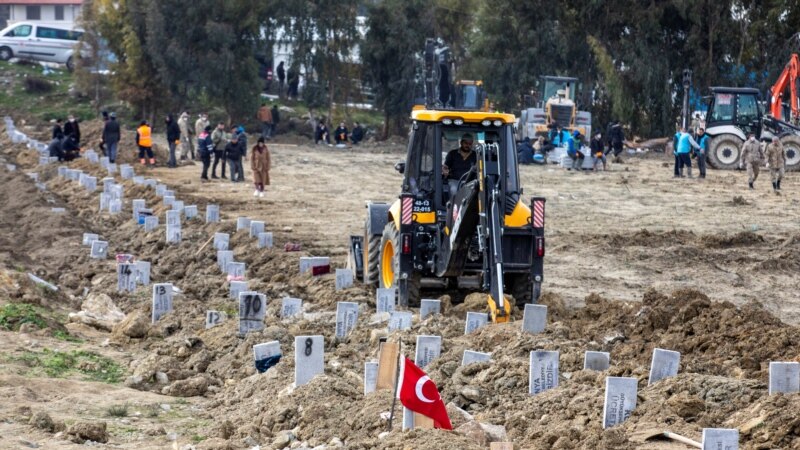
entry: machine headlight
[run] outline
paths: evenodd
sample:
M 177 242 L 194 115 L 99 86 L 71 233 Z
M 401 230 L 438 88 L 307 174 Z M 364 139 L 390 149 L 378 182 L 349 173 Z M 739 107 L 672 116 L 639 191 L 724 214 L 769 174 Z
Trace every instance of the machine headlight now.
M 442 123 L 445 125 L 451 125 L 453 123 L 452 119 L 446 118 L 442 120 Z
M 481 122 L 481 124 L 484 126 L 489 126 L 491 125 L 491 121 L 487 119 L 486 119 Z
M 463 119 L 457 118 L 458 119 L 454 119 L 453 123 L 458 126 L 460 126 L 464 124 L 464 123 Z
M 504 123 L 500 120 L 494 120 L 493 125 L 497 127 L 503 126 L 501 125 Z

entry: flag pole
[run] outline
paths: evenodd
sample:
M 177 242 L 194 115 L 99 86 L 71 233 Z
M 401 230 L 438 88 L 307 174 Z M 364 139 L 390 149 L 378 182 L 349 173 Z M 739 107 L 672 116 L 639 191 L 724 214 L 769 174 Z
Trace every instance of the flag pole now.
M 392 430 L 394 416 L 397 398 L 397 394 L 399 382 L 400 364 L 400 356 L 402 353 L 402 343 L 401 339 L 398 343 L 398 349 L 396 369 L 395 378 L 395 382 L 389 419 L 388 424 L 388 431 Z

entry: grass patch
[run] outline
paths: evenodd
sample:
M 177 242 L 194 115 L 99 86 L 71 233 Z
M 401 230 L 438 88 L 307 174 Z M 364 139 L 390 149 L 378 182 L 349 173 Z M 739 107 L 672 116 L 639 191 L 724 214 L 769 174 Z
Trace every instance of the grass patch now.
M 70 375 L 79 374 L 83 376 L 84 380 L 111 383 L 118 383 L 122 381 L 125 371 L 121 366 L 112 360 L 94 353 L 80 350 L 61 352 L 46 349 L 41 352 L 25 351 L 21 356 L 12 358 L 31 368 L 31 373 L 35 375 L 44 375 L 57 378 L 66 377 Z
M 69 89 L 73 82 L 73 75 L 61 68 L 55 70 L 48 75 L 42 75 L 43 68 L 38 64 L 14 64 L 7 62 L 0 62 L 0 75 L 5 75 L 13 82 L 0 92 L 0 108 L 6 113 L 27 114 L 44 121 L 56 118 L 65 119 L 70 112 L 82 121 L 96 116 L 89 100 L 74 99 L 69 93 Z
M 207 439 L 207 438 L 208 437 L 196 434 L 191 437 L 192 442 L 196 444 L 201 442 Z
M 10 303 L 0 307 L 0 327 L 10 331 L 18 331 L 21 325 L 25 323 L 30 323 L 42 329 L 47 327 L 46 321 L 37 308 L 33 305 L 25 303 Z
M 53 332 L 53 337 L 59 340 L 67 342 L 78 343 L 83 343 L 83 340 L 71 335 L 67 332 L 62 330 L 57 330 Z
M 127 403 L 122 405 L 115 405 L 108 407 L 105 414 L 109 417 L 114 417 L 118 418 L 123 417 L 127 417 L 129 413 L 128 407 Z

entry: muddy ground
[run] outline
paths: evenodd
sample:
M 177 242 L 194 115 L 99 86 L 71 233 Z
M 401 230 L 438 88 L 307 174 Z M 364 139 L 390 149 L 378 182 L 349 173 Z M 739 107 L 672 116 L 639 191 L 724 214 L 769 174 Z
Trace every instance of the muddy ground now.
M 464 337 L 464 315 L 484 308 L 480 296 L 469 296 L 464 304 L 451 305 L 447 293 L 432 293 L 445 301 L 444 315 L 414 322 L 412 329 L 392 335 L 413 356 L 416 334 L 443 335 L 443 354 L 427 368 L 448 406 L 456 431 L 383 432 L 391 395 L 386 391 L 363 396 L 363 363 L 377 356 L 378 338 L 385 335 L 385 323 L 374 323 L 374 292 L 359 286 L 336 292 L 333 277 L 298 275 L 299 256 L 331 256 L 336 267 L 345 265 L 348 235 L 360 233 L 366 200 L 391 200 L 398 193 L 400 178 L 392 166 L 405 155 L 400 145 L 339 149 L 320 146 L 272 144 L 272 183 L 265 198 L 253 198 L 251 185 L 225 181 L 199 182 L 200 166 L 189 163 L 177 169 L 136 167 L 137 173 L 169 185 L 186 204 L 220 204 L 223 223 L 185 222 L 180 245 L 165 244 L 164 207 L 153 190 L 125 181 L 125 206 L 118 216 L 98 212 L 99 196 L 57 176 L 56 165 L 36 167 L 37 157 L 23 145 L 12 145 L 0 129 L 0 155 L 18 167 L 14 173 L 0 164 L 0 304 L 6 313 L 0 320 L 0 387 L 0 448 L 81 448 L 87 440 L 107 441 L 100 448 L 356 448 L 488 448 L 488 441 L 507 440 L 519 448 L 686 449 L 682 444 L 642 440 L 648 430 L 669 430 L 699 440 L 702 427 L 740 428 L 742 449 L 800 448 L 799 395 L 767 395 L 768 361 L 800 361 L 800 292 L 796 276 L 800 267 L 798 177 L 788 174 L 780 197 L 771 193 L 763 173 L 755 191 L 747 191 L 743 173 L 710 171 L 707 180 L 673 180 L 670 161 L 659 156 L 625 158 L 605 173 L 572 173 L 554 167 L 521 167 L 525 195 L 546 196 L 548 252 L 543 303 L 549 306 L 548 330 L 540 335 L 523 334 L 520 322 L 486 327 Z M 203 327 L 205 310 L 237 312 L 208 241 L 216 231 L 234 232 L 239 215 L 265 221 L 275 236 L 274 249 L 261 249 L 244 233 L 231 234 L 235 260 L 246 262 L 250 288 L 265 293 L 270 301 L 264 330 L 239 339 L 235 319 L 208 330 Z M 150 326 L 150 287 L 128 294 L 116 293 L 115 261 L 92 260 L 80 241 L 83 232 L 95 232 L 110 242 L 110 254 L 129 253 L 152 263 L 152 282 L 172 282 L 184 292 L 175 298 L 175 311 Z M 605 376 L 632 376 L 641 380 L 637 409 L 624 425 L 604 431 L 601 424 Z M 294 389 L 294 335 L 324 335 L 326 374 Z M 560 350 L 560 387 L 536 396 L 528 396 L 528 353 L 535 349 Z M 680 375 L 646 386 L 651 353 L 656 346 L 682 352 Z M 333 339 L 336 301 L 357 301 L 362 307 L 356 330 L 343 342 Z M 279 340 L 284 359 L 264 374 L 257 374 L 251 357 L 254 343 Z M 130 200 L 143 197 L 161 218 L 161 228 L 148 234 L 131 221 Z M 610 351 L 612 368 L 602 373 L 581 370 L 585 350 Z M 281 321 L 277 308 L 285 295 L 304 299 L 304 317 Z M 97 304 L 104 305 L 113 319 L 85 323 L 68 315 Z M 492 352 L 492 362 L 460 367 L 464 349 Z M 27 271 L 59 286 L 57 293 L 30 282 Z M 80 160 L 70 166 L 103 177 L 101 168 Z M 37 171 L 48 189 L 41 192 L 24 172 Z M 302 252 L 284 253 L 286 242 L 302 243 Z M 34 138 L 47 133 L 45 127 L 22 129 Z M 123 146 L 123 159 L 134 161 L 132 146 Z

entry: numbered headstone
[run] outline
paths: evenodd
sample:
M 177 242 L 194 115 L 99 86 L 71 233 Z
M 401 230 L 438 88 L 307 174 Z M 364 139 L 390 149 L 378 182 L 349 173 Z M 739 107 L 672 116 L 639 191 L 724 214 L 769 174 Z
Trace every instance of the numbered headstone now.
M 416 341 L 415 363 L 418 367 L 423 368 L 429 364 L 432 361 L 440 356 L 441 352 L 441 346 L 442 340 L 441 336 L 434 336 L 418 335 Z
M 83 233 L 82 241 L 82 245 L 85 246 L 91 246 L 93 241 L 99 240 L 99 236 L 98 234 L 90 233 Z
M 273 232 L 263 232 L 258 234 L 258 248 L 273 248 Z
M 421 299 L 420 308 L 420 319 L 423 320 L 429 316 L 435 314 L 441 314 L 441 301 L 437 299 Z
M 603 411 L 603 430 L 622 423 L 628 418 L 635 408 L 637 403 L 638 380 L 636 378 L 620 377 L 606 377 L 605 395 Z
M 136 283 L 136 278 L 135 271 L 136 267 L 135 263 L 121 263 L 117 265 L 118 282 L 117 289 L 118 292 L 131 292 L 135 291 Z
M 80 186 L 85 187 L 85 181 L 89 174 L 81 173 L 80 172 L 78 182 Z
M 49 162 L 49 157 L 45 156 L 43 157 L 39 157 L 39 165 L 48 165 L 50 161 Z
M 91 250 L 90 255 L 92 259 L 106 259 L 108 256 L 108 242 L 104 241 L 96 240 L 91 243 Z
M 377 313 L 390 313 L 395 311 L 396 305 L 396 296 L 397 290 L 394 288 L 378 288 L 376 291 L 376 301 Z
M 143 208 L 138 210 L 138 213 L 135 219 L 137 224 L 144 225 L 147 217 L 149 217 L 153 216 L 153 210 L 148 208 Z
M 209 329 L 221 324 L 221 323 L 225 321 L 227 317 L 225 312 L 210 310 L 206 311 L 206 323 L 205 328 Z
M 261 233 L 265 231 L 265 222 L 261 221 L 251 221 L 249 225 L 250 238 L 251 237 L 255 237 L 257 238 L 259 233 Z
M 146 261 L 136 261 L 136 281 L 137 283 L 145 286 L 150 284 L 150 272 L 151 266 L 150 262 Z
M 364 376 L 364 395 L 374 392 L 376 389 L 378 373 L 378 361 L 365 361 Z
M 86 155 L 90 163 L 97 164 L 99 160 L 99 157 L 97 153 L 93 152 L 91 152 Z
M 166 230 L 166 243 L 176 244 L 181 242 L 182 238 L 182 234 L 180 226 L 175 226 L 167 225 Z
M 117 164 L 113 163 L 109 163 L 106 167 L 108 175 L 114 175 L 116 172 L 117 174 Z
M 287 318 L 295 316 L 301 313 L 302 309 L 302 300 L 298 298 L 291 298 L 287 297 L 282 299 L 281 316 L 283 318 Z
M 176 200 L 174 196 L 166 195 L 162 198 L 162 203 L 166 206 L 171 208 Z
M 120 166 L 120 176 L 124 179 L 130 179 L 134 177 L 134 171 L 132 167 L 126 164 L 124 164 Z
M 300 274 L 304 274 L 312 271 L 313 267 L 323 266 L 326 265 L 330 265 L 330 257 L 300 257 L 299 268 Z
M 680 353 L 678 352 L 656 348 L 653 352 L 651 363 L 651 367 L 649 376 L 648 385 L 652 384 L 664 378 L 676 376 L 678 372 L 680 360 Z
M 237 220 L 237 226 L 236 231 L 244 230 L 248 230 L 249 232 L 250 227 L 251 219 L 246 217 L 239 217 Z
M 38 182 L 39 180 L 39 174 L 35 172 L 30 172 L 25 174 L 35 182 Z M 73 176 L 73 180 L 76 181 L 77 181 L 77 176 Z
M 473 363 L 480 362 L 491 361 L 491 353 L 486 353 L 468 350 L 465 350 L 462 359 L 462 367 Z
M 105 193 L 101 193 L 100 196 L 100 211 L 105 211 L 109 209 L 110 201 L 111 201 L 110 196 L 110 195 Z
M 102 156 L 101 158 L 100 156 L 100 162 L 101 166 L 105 168 L 106 167 L 108 166 L 110 162 L 110 158 L 106 156 Z
M 343 290 L 352 287 L 354 279 L 352 270 L 346 268 L 344 269 L 336 269 L 335 274 L 335 290 Z
M 217 262 L 221 272 L 226 273 L 227 264 L 233 261 L 233 251 L 227 250 L 217 251 Z
M 270 368 L 276 365 L 280 360 L 282 356 L 279 341 L 273 341 L 265 343 L 257 344 L 253 346 L 255 365 L 256 368 L 259 373 L 264 373 Z
M 87 177 L 85 185 L 86 190 L 89 192 L 95 192 L 97 189 L 97 178 L 95 177 Z
M 133 220 L 138 223 L 139 215 L 139 211 L 145 208 L 145 200 L 143 199 L 134 199 L 133 201 L 132 199 L 132 204 Z
M 51 210 L 52 212 L 57 213 L 62 213 L 66 212 L 66 209 L 61 207 L 53 207 Z
M 411 328 L 412 324 L 412 313 L 409 311 L 391 311 L 390 314 L 388 324 L 388 331 L 390 332 L 398 330 L 401 331 L 406 330 Z
M 184 209 L 184 202 L 179 200 L 174 200 L 171 205 L 171 209 L 180 213 L 178 214 L 182 214 Z
M 145 181 L 145 177 L 141 176 L 134 176 L 133 179 L 133 181 L 135 185 L 143 185 Z
M 116 214 L 121 213 L 122 209 L 122 204 L 121 200 L 118 199 L 114 199 L 110 201 L 109 206 L 109 212 L 112 214 Z
M 172 300 L 173 292 L 173 287 L 171 283 L 161 283 L 153 285 L 152 312 L 152 323 L 156 323 L 162 317 L 173 310 Z
M 180 211 L 170 210 L 166 212 L 166 222 L 167 226 L 175 226 L 180 227 L 181 223 L 180 217 Z
M 702 450 L 738 450 L 739 446 L 739 433 L 738 429 L 704 428 L 702 429 Z
M 157 184 L 157 181 L 154 179 L 146 179 L 144 183 L 144 185 L 152 188 L 155 188 Z
M 214 239 L 213 243 L 214 247 L 217 251 L 223 251 L 228 250 L 229 246 L 230 236 L 228 233 L 220 233 L 218 232 L 214 234 Z
M 68 168 L 64 166 L 59 166 L 57 170 L 57 173 L 59 177 L 66 177 L 67 172 Z M 8 169 L 8 164 L 6 168 Z
M 295 385 L 300 386 L 309 382 L 314 376 L 324 373 L 324 336 L 295 336 Z
M 559 351 L 550 351 L 538 350 L 530 352 L 529 394 L 533 395 L 538 394 L 547 390 L 558 387 L 559 365 Z
M 522 329 L 527 332 L 536 334 L 537 333 L 542 333 L 546 327 L 547 313 L 547 306 L 535 304 L 525 304 Z
M 167 197 L 173 197 L 173 201 L 175 197 L 175 192 L 172 190 L 167 190 L 164 192 L 164 196 Z
M 800 392 L 800 362 L 769 362 L 769 394 L 782 393 L 795 393 Z
M 149 232 L 153 231 L 157 228 L 159 224 L 159 220 L 158 216 L 147 216 L 144 220 L 144 228 L 145 232 Z
M 6 169 L 10 172 L 15 172 L 16 170 L 16 165 L 14 164 L 6 164 Z
M 166 191 L 167 191 L 167 186 L 163 184 L 157 184 L 156 187 L 156 195 L 162 197 L 164 196 Z
M 465 324 L 465 329 L 464 334 L 468 334 L 473 332 L 478 329 L 488 324 L 488 314 L 480 312 L 467 312 Z
M 196 217 L 198 213 L 198 209 L 196 205 L 188 205 L 183 208 L 183 211 L 185 216 L 187 220 L 192 219 Z
M 220 222 L 219 210 L 219 206 L 210 204 L 206 206 L 206 223 L 216 223 Z
M 114 184 L 110 187 L 109 191 L 112 200 L 122 200 L 124 196 L 124 189 L 122 185 L 118 184 Z
M 245 273 L 246 267 L 245 263 L 239 262 L 228 262 L 226 268 L 226 272 L 228 276 L 235 278 L 245 278 Z
M 239 299 L 239 294 L 243 292 L 248 291 L 248 283 L 245 281 L 229 281 L 229 294 L 230 298 L 235 300 Z
M 590 351 L 586 351 L 585 353 L 583 370 L 606 371 L 610 366 L 610 353 L 606 352 Z
M 354 329 L 357 323 L 358 313 L 358 303 L 350 302 L 337 302 L 336 319 L 336 327 L 335 336 L 338 338 L 344 338 Z
M 252 331 L 259 331 L 263 329 L 264 325 L 263 321 L 265 317 L 266 307 L 266 295 L 254 292 L 245 291 L 239 293 L 239 334 L 244 335 Z
M 103 192 L 110 195 L 112 186 L 114 186 L 116 180 L 112 177 L 106 177 L 102 179 L 103 188 Z

